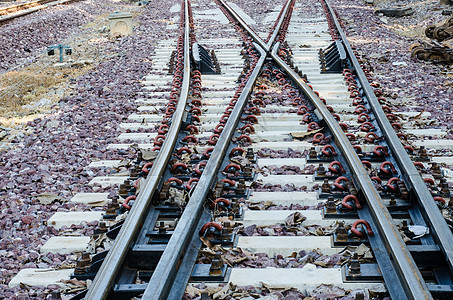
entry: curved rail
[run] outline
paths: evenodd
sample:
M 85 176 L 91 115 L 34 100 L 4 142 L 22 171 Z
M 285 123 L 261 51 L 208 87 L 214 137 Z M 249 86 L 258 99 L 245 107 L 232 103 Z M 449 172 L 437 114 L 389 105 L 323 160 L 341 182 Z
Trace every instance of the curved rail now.
M 382 274 L 387 282 L 391 281 L 396 288 L 390 292 L 393 299 L 433 299 L 424 280 L 418 268 L 400 234 L 397 228 L 393 224 L 393 220 L 390 214 L 357 154 L 343 131 L 326 107 L 308 85 L 276 54 L 279 44 L 277 43 L 273 48 L 271 55 L 272 59 L 289 75 L 298 86 L 311 100 L 325 121 L 335 137 L 336 143 L 345 156 L 349 164 L 354 175 L 354 181 L 358 186 L 362 192 L 370 208 L 372 216 L 383 240 L 384 240 L 386 249 L 392 258 L 392 261 L 388 255 L 382 255 L 378 263 L 382 270 L 387 270 Z M 254 39 L 260 39 L 246 23 L 238 21 L 241 25 Z M 225 6 L 233 16 L 238 16 L 229 6 Z M 379 237 L 370 237 L 370 242 Z M 268 44 L 269 46 L 273 44 L 272 39 Z M 377 252 L 385 249 L 374 249 Z M 390 264 L 395 267 L 389 269 Z M 404 290 L 404 294 L 400 293 Z
M 252 74 L 236 104 L 222 132 L 203 172 L 195 188 L 176 228 L 154 272 L 157 276 L 153 276 L 143 296 L 144 299 L 166 299 L 169 286 L 177 266 L 179 259 L 184 252 L 189 240 L 197 229 L 198 219 L 202 212 L 205 203 L 205 199 L 215 179 L 215 176 L 219 170 L 222 161 L 240 118 L 243 109 L 252 91 L 255 81 L 264 65 L 266 53 L 259 45 L 255 45 L 256 49 L 260 52 L 261 56 Z
M 330 12 L 335 25 L 353 64 L 358 78 L 362 86 L 364 92 L 375 115 L 376 120 L 385 134 L 385 138 L 396 159 L 399 166 L 403 172 L 405 178 L 403 178 L 408 188 L 412 189 L 417 200 L 424 210 L 425 218 L 428 222 L 433 233 L 437 239 L 440 247 L 446 258 L 449 269 L 453 272 L 453 235 L 438 208 L 433 198 L 426 185 L 403 146 L 387 118 L 378 101 L 358 61 L 354 54 L 345 34 L 341 29 L 340 25 L 332 8 L 328 1 L 324 0 Z
M 199 220 L 202 213 L 206 198 L 213 184 L 236 128 L 243 110 L 249 98 L 256 80 L 258 77 L 265 62 L 267 55 L 268 46 L 261 42 L 254 44 L 255 48 L 260 52 L 260 57 L 235 106 L 229 117 L 206 166 L 196 186 L 173 234 L 154 272 L 157 276 L 152 276 L 143 296 L 144 299 L 167 299 L 171 285 L 175 278 L 180 260 L 185 252 L 192 237 L 196 231 Z M 285 11 L 281 18 L 283 20 L 291 1 L 288 1 Z M 282 22 L 280 21 L 274 31 L 279 32 Z M 221 0 L 218 0 L 228 9 L 232 9 Z M 276 36 L 273 35 L 273 39 L 268 42 L 271 46 Z
M 106 299 L 112 284 L 136 234 L 147 213 L 147 209 L 150 205 L 152 197 L 156 190 L 174 149 L 183 119 L 189 91 L 190 73 L 190 37 L 189 33 L 190 29 L 188 9 L 188 0 L 184 0 L 185 14 L 184 47 L 184 68 L 182 86 L 180 97 L 166 138 L 150 172 L 147 177 L 145 185 L 143 189 L 139 194 L 116 239 L 112 247 L 109 251 L 92 284 L 86 295 L 85 299 Z
M 397 228 L 393 224 L 393 220 L 389 212 L 376 189 L 356 152 L 338 123 L 319 98 L 308 85 L 299 77 L 297 73 L 288 66 L 277 54 L 279 43 L 274 46 L 271 56 L 274 60 L 294 81 L 304 92 L 308 96 L 324 119 L 335 137 L 336 144 L 344 154 L 354 176 L 354 181 L 362 192 L 370 208 L 381 236 L 385 241 L 388 251 L 394 259 L 386 263 L 392 263 L 397 269 L 397 274 L 395 274 L 399 280 L 401 288 L 400 292 L 404 290 L 406 295 L 400 293 L 396 294 L 391 294 L 392 299 L 432 299 L 427 287 L 417 266 L 411 256 Z M 377 259 L 379 265 L 381 269 L 388 269 L 388 266 L 382 265 L 383 262 Z M 383 273 L 384 278 L 392 274 L 387 273 Z M 374 238 L 370 237 L 370 242 Z

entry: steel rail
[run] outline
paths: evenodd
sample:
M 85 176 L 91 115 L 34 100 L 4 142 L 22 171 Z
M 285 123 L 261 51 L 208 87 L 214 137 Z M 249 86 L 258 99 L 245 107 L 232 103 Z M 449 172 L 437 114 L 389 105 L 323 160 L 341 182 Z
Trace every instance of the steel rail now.
M 217 142 L 216 146 L 212 152 L 205 168 L 187 204 L 175 230 L 171 237 L 165 250 L 143 295 L 143 299 L 166 299 L 168 291 L 172 281 L 178 272 L 178 263 L 180 259 L 185 251 L 190 240 L 195 233 L 200 215 L 203 211 L 205 200 L 213 184 L 236 128 L 243 110 L 251 93 L 256 80 L 260 73 L 266 58 L 266 52 L 256 43 L 255 48 L 259 51 L 261 55 L 234 108 Z
M 342 129 L 323 103 L 320 99 L 295 71 L 290 68 L 276 53 L 280 44 L 276 44 L 273 49 L 271 55 L 274 61 L 285 71 L 310 99 L 316 107 L 316 108 L 326 122 L 334 137 L 337 145 L 343 153 L 354 175 L 355 181 L 365 198 L 375 219 L 379 230 L 388 246 L 387 250 L 394 259 L 393 263 L 398 269 L 398 275 L 404 289 L 405 295 L 403 295 L 398 291 L 390 291 L 392 299 L 433 299 L 423 279 L 421 274 L 399 232 L 397 228 L 393 224 L 393 219 L 372 182 L 360 159 Z
M 34 1 L 26 2 L 22 3 L 8 6 L 0 8 L 0 13 L 7 12 L 8 10 L 20 8 L 30 5 L 39 4 L 42 2 L 45 2 L 45 0 L 36 0 L 38 1 Z
M 338 32 L 339 33 L 353 65 L 358 78 L 375 116 L 376 120 L 385 134 L 385 138 L 400 168 L 403 172 L 403 178 L 409 190 L 412 189 L 421 207 L 426 220 L 429 224 L 430 228 L 437 240 L 442 251 L 445 256 L 450 271 L 453 272 L 453 235 L 437 206 L 431 194 L 426 185 L 403 146 L 387 118 L 364 73 L 341 27 L 333 9 L 327 0 L 324 0 L 329 10 Z
M 269 52 L 280 30 L 281 26 L 285 19 L 288 12 L 289 7 L 296 1 L 294 0 L 288 0 L 284 8 L 284 12 L 281 17 L 272 35 L 267 44 L 263 41 L 239 15 L 223 0 L 218 0 L 229 12 L 236 20 L 240 24 L 242 28 L 244 28 L 257 44 L 261 46 L 266 52 Z
M 85 299 L 106 299 L 113 283 L 123 261 L 146 215 L 153 196 L 159 184 L 174 149 L 183 119 L 188 98 L 190 78 L 190 57 L 189 53 L 190 45 L 190 29 L 188 9 L 188 0 L 184 0 L 185 6 L 184 54 L 184 68 L 182 86 L 179 100 L 169 129 L 166 138 L 158 155 L 148 175 L 143 189 L 139 194 L 126 219 L 114 243 L 108 253 L 102 265 L 96 275 L 87 293 Z
M 390 291 L 393 299 L 433 299 L 423 278 L 397 228 L 393 224 L 393 220 L 389 212 L 376 189 L 362 163 L 343 131 L 326 107 L 319 98 L 303 80 L 276 54 L 279 44 L 278 42 L 274 47 L 271 53 L 272 58 L 294 81 L 308 97 L 312 100 L 319 112 L 327 123 L 332 133 L 336 138 L 337 144 L 344 154 L 348 162 L 355 177 L 355 181 L 364 195 L 374 217 L 379 231 L 381 232 L 387 246 L 387 250 L 392 257 L 394 266 L 397 268 L 397 275 L 405 294 L 401 294 L 401 290 L 394 290 Z M 252 29 L 244 22 L 240 23 L 247 32 L 255 39 L 256 35 L 251 35 Z M 230 7 L 225 7 L 234 15 Z M 380 269 L 384 269 L 382 263 Z M 383 274 L 384 278 L 388 274 Z
M 284 11 L 283 16 L 279 21 L 277 28 L 281 28 L 281 26 L 283 22 L 286 17 L 289 7 L 295 3 L 295 0 L 288 0 Z M 271 49 L 273 41 L 275 41 L 276 38 L 279 33 L 279 31 L 275 30 L 274 31 L 266 46 L 269 52 L 270 48 Z
M 73 0 L 58 0 L 60 1 L 48 2 L 45 4 L 40 5 L 27 8 L 17 11 L 13 13 L 9 13 L 2 16 L 0 16 L 0 22 L 2 22 L 16 18 L 22 16 L 41 10 L 49 7 L 67 3 L 68 2 L 75 1 Z M 30 2 L 14 6 L 10 6 L 5 8 L 0 9 L 0 12 L 9 10 L 10 9 L 23 7 L 27 5 L 33 4 L 37 4 L 41 2 L 47 2 L 45 1 L 34 1 Z
M 270 48 L 260 37 L 256 34 L 236 12 L 223 0 L 218 0 L 234 17 L 241 27 L 245 28 L 246 25 L 248 28 L 248 33 L 253 39 L 261 48 L 267 52 L 269 52 Z M 280 22 L 276 28 L 275 28 L 274 32 L 278 31 L 281 25 L 281 23 Z M 284 15 L 282 15 L 281 19 L 284 19 Z M 271 38 L 269 42 L 271 42 L 272 38 Z
M 161 257 L 152 277 L 143 295 L 143 299 L 166 299 L 179 269 L 178 263 L 182 258 L 197 228 L 198 221 L 202 213 L 206 198 L 213 184 L 236 128 L 243 110 L 251 93 L 256 80 L 260 73 L 266 59 L 269 47 L 251 30 L 255 36 L 257 42 L 254 47 L 260 52 L 260 57 L 235 106 L 222 132 L 203 172 L 177 225 L 164 252 Z M 284 11 L 285 11 L 274 31 L 279 32 L 284 19 L 288 10 L 290 0 Z M 235 12 L 236 20 L 244 25 L 245 23 Z M 222 0 L 218 1 L 229 10 L 233 10 Z M 271 45 L 277 35 L 273 35 L 268 44 Z

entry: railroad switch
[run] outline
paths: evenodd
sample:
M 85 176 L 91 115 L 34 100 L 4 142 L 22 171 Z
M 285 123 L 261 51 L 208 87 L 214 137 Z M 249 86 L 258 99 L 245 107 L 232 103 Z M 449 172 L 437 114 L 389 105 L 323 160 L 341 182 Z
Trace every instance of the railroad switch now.
M 195 68 L 201 72 L 203 74 L 218 74 L 218 71 L 216 65 L 218 65 L 218 63 L 216 64 L 213 60 L 208 50 L 204 48 L 204 47 L 197 43 L 192 44 L 192 58 L 195 63 Z

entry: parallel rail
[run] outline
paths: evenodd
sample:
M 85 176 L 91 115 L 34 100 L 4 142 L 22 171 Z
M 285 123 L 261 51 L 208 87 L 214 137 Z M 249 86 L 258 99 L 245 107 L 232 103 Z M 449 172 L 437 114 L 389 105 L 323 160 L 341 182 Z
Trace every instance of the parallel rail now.
M 265 50 L 256 43 L 255 47 L 261 55 L 234 108 L 199 180 L 193 191 L 181 217 L 159 261 L 143 294 L 144 299 L 155 299 L 180 298 L 188 281 L 194 261 L 188 264 L 184 263 L 191 251 L 188 247 L 194 238 L 198 239 L 196 231 L 207 218 L 202 216 L 206 197 L 213 184 L 238 123 L 244 107 L 252 91 L 256 79 L 259 75 L 266 59 L 266 50 L 270 51 L 268 45 Z M 187 100 L 190 74 L 188 0 L 185 0 L 186 25 L 185 30 L 184 71 L 183 88 L 174 118 L 166 140 L 147 178 L 146 186 L 140 193 L 118 235 L 113 246 L 110 250 L 84 299 L 105 299 L 109 294 L 118 272 L 147 213 L 152 197 L 156 191 L 175 144 Z M 289 6 L 290 0 L 285 7 L 285 13 Z M 274 30 L 278 31 L 282 21 Z M 196 257 L 198 253 L 191 253 Z
M 278 45 L 273 48 L 271 56 L 275 63 L 287 73 L 301 90 L 309 97 L 335 137 L 335 141 L 348 162 L 354 176 L 354 181 L 360 189 L 369 206 L 374 223 L 379 231 L 388 255 L 380 253 L 385 249 L 379 249 L 376 241 L 380 235 L 369 238 L 390 293 L 393 299 L 433 299 L 429 289 L 397 228 L 393 224 L 393 220 L 383 201 L 371 180 L 361 161 L 338 123 L 310 87 L 277 55 Z M 350 57 L 371 107 L 391 149 L 403 173 L 404 180 L 413 191 L 414 195 L 423 209 L 423 213 L 435 235 L 451 269 L 451 261 L 453 257 L 453 236 L 425 184 L 389 122 L 364 74 L 330 5 L 326 2 L 338 31 Z M 224 5 L 257 43 L 264 43 L 253 31 L 229 6 Z M 388 267 L 393 264 L 393 268 Z
M 345 47 L 354 66 L 358 79 L 362 85 L 363 91 L 383 132 L 385 132 L 385 138 L 399 166 L 403 172 L 403 179 L 408 187 L 413 190 L 413 195 L 423 209 L 422 213 L 425 213 L 425 219 L 429 222 L 430 228 L 438 240 L 440 246 L 445 256 L 449 268 L 453 273 L 453 235 L 434 201 L 432 196 L 427 187 L 406 151 L 387 118 L 378 101 L 356 57 L 355 56 L 344 32 L 341 28 L 340 24 L 331 6 L 328 1 L 324 0 L 331 14 L 333 20 L 337 28 Z
M 433 299 L 431 292 L 392 218 L 379 193 L 371 180 L 358 155 L 338 123 L 320 99 L 296 72 L 277 55 L 280 44 L 275 43 L 283 22 L 295 0 L 288 0 L 284 6 L 276 27 L 268 42 L 264 42 L 224 0 L 217 0 L 253 39 L 255 49 L 260 52 L 260 57 L 236 104 L 229 117 L 206 166 L 196 186 L 191 192 L 190 199 L 143 293 L 143 299 L 167 299 L 180 298 L 189 279 L 198 252 L 190 247 L 197 238 L 196 231 L 209 216 L 203 210 L 208 193 L 212 187 L 227 152 L 245 106 L 252 92 L 256 81 L 268 57 L 288 75 L 294 83 L 310 100 L 334 137 L 335 144 L 339 148 L 348 164 L 353 176 L 353 181 L 368 205 L 358 213 L 361 218 L 368 219 L 375 230 L 375 236 L 368 238 L 392 299 Z M 145 218 L 151 204 L 151 200 L 159 185 L 176 143 L 183 119 L 189 91 L 190 65 L 189 0 L 185 0 L 184 63 L 184 72 L 181 95 L 166 139 L 150 173 L 147 178 L 145 187 L 140 193 L 87 294 L 85 299 L 103 299 L 107 298 L 121 266 Z M 419 206 L 447 261 L 449 269 L 453 271 L 453 236 L 434 202 L 433 198 L 391 126 L 363 72 L 330 5 L 325 1 L 371 108 L 402 173 L 402 179 L 410 189 Z
M 246 84 L 221 134 L 199 181 L 193 191 L 189 201 L 179 222 L 155 270 L 156 276 L 152 277 L 143 296 L 144 299 L 167 299 L 171 287 L 178 271 L 178 264 L 183 253 L 187 251 L 187 247 L 194 234 L 199 227 L 199 220 L 202 214 L 206 198 L 212 186 L 226 154 L 243 110 L 252 92 L 255 82 L 259 75 L 267 57 L 266 52 L 270 47 L 262 43 L 258 43 L 254 46 L 260 53 L 260 58 L 255 67 L 252 74 Z M 180 289 L 184 289 L 190 275 L 188 272 L 185 280 L 183 280 Z M 288 1 L 285 7 L 285 15 L 288 10 L 289 6 L 292 1 Z M 275 29 L 275 32 L 279 32 L 282 21 Z M 276 35 L 270 40 L 269 45 L 272 43 Z
M 69 3 L 75 0 L 61 0 L 57 1 L 45 0 L 39 0 L 37 1 L 33 1 L 16 5 L 8 6 L 9 7 L 0 8 L 0 23 L 22 16 L 44 9 L 49 7 Z
M 185 14 L 184 45 L 184 67 L 182 87 L 178 103 L 168 132 L 166 138 L 150 172 L 147 177 L 145 185 L 143 189 L 139 194 L 112 247 L 109 251 L 90 288 L 85 299 L 103 299 L 107 298 L 113 283 L 131 245 L 141 226 L 151 204 L 151 200 L 159 185 L 172 153 L 177 141 L 178 135 L 185 116 L 185 108 L 187 104 L 189 89 L 191 61 L 190 58 L 190 30 L 188 6 L 188 0 L 184 0 Z

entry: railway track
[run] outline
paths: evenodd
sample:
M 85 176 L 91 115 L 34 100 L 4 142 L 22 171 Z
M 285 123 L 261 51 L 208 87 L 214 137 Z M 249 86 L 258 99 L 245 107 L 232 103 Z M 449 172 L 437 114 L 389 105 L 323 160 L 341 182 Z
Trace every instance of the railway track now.
M 196 26 L 200 5 L 192 10 L 190 1 L 184 0 L 181 4 L 178 40 L 161 41 L 162 51 L 156 53 L 156 68 L 162 68 L 144 80 L 150 91 L 140 102 L 139 113 L 129 116 L 129 122 L 122 125 L 125 132 L 118 138 L 123 142 L 109 146 L 123 151 L 131 146 L 139 153 L 128 176 L 95 178 L 95 182 L 108 184 L 121 183 L 118 197 L 109 202 L 102 227 L 98 234 L 114 241 L 110 249 L 91 256 L 83 254 L 72 276 L 82 280 L 93 279 L 90 289 L 74 297 L 78 299 L 132 298 L 157 299 L 204 298 L 215 293 L 240 293 L 235 286 L 253 286 L 284 294 L 294 288 L 300 291 L 299 296 L 320 293 L 320 286 L 338 288 L 333 296 L 355 295 L 356 299 L 389 296 L 393 299 L 448 299 L 453 293 L 452 270 L 452 233 L 442 214 L 448 212 L 449 190 L 439 169 L 430 162 L 423 148 L 413 146 L 400 122 L 404 118 L 417 117 L 417 113 L 397 114 L 385 103 L 378 86 L 347 41 L 334 12 L 327 1 L 285 1 L 269 36 L 262 37 L 247 25 L 245 13 L 222 0 L 215 2 L 229 22 L 215 37 L 197 42 Z M 423 135 L 412 128 L 410 134 Z M 118 216 L 128 211 L 126 219 Z
M 37 1 L 31 1 L 23 3 L 13 5 L 0 8 L 0 22 L 3 22 L 19 17 L 50 7 L 68 3 L 74 0 L 61 0 L 57 1 L 47 0 L 39 0 Z

